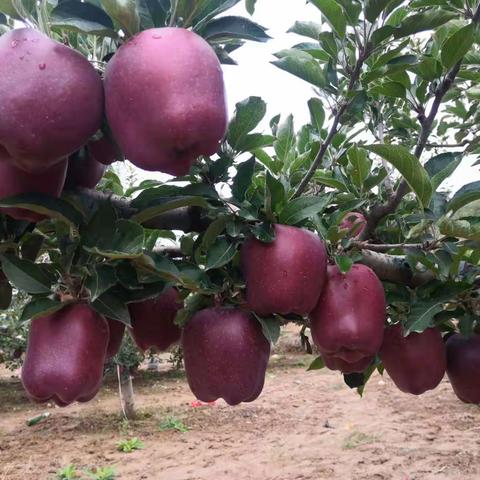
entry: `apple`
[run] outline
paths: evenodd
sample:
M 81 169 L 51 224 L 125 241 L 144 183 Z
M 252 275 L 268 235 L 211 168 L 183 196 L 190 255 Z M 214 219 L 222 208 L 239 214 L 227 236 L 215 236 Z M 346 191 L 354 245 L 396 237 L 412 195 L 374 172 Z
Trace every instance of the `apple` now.
M 252 237 L 246 240 L 241 249 L 241 266 L 246 285 L 246 297 L 249 308 L 260 315 L 267 315 L 275 313 L 282 314 L 294 313 L 300 315 L 308 314 L 315 306 L 322 291 L 326 277 L 327 255 L 324 243 L 317 235 L 307 230 L 291 226 L 281 225 L 274 225 L 275 239 L 272 243 L 264 243 Z
M 93 159 L 102 164 L 107 166 L 112 164 L 117 160 L 116 156 L 117 156 L 116 148 L 113 144 L 107 137 L 104 136 L 97 140 L 89 141 L 87 145 L 88 152 Z
M 327 280 L 315 309 L 310 313 L 311 331 L 313 340 L 318 348 L 327 367 L 333 370 L 339 370 L 344 373 L 362 372 L 372 361 L 382 345 L 386 315 L 386 301 L 382 283 L 371 269 L 361 264 L 354 264 L 347 273 L 343 274 L 336 265 L 329 265 L 327 269 Z
M 108 322 L 87 304 L 80 303 L 68 305 L 54 313 L 32 320 L 28 337 L 27 351 L 21 374 L 22 383 L 29 396 L 35 401 L 40 402 L 52 401 L 61 406 L 67 406 L 75 401 L 84 402 L 91 400 L 99 390 L 103 376 L 103 369 L 109 338 Z
M 205 40 L 191 31 L 180 28 L 157 28 L 143 31 L 120 47 L 107 66 L 105 76 L 106 112 L 113 135 L 127 158 L 138 167 L 150 171 L 158 171 L 174 175 L 186 175 L 197 157 L 216 153 L 227 126 L 227 111 L 222 70 L 214 51 Z
M 203 402 L 212 402 L 222 397 L 229 405 L 236 405 L 242 402 L 250 402 L 258 398 L 263 388 L 270 351 L 270 345 L 263 333 L 259 322 L 250 314 L 237 308 L 216 307 L 198 311 L 185 326 L 182 336 L 182 342 L 185 368 L 189 385 L 194 395 Z
M 107 360 L 115 356 L 119 352 L 122 342 L 124 334 L 125 328 L 125 324 L 119 321 L 108 318 L 106 318 L 109 328 L 109 340 L 107 348 L 106 357 Z
M 0 146 L 5 149 L 18 168 L 30 172 L 43 172 L 80 148 L 101 126 L 104 104 L 103 88 L 101 78 L 86 58 L 74 50 L 53 40 L 38 30 L 22 28 L 11 31 L 0 36 L 0 61 L 3 73 L 0 77 Z
M 144 351 L 153 348 L 159 351 L 167 350 L 170 346 L 179 341 L 181 334 L 181 330 L 174 322 L 178 310 L 184 307 L 178 291 L 174 288 L 168 288 L 167 290 L 155 298 L 129 304 L 129 309 L 132 327 L 129 329 L 132 337 L 139 348 Z
M 68 162 L 68 167 L 65 182 L 65 190 L 73 190 L 77 188 L 88 188 L 93 189 L 100 181 L 105 173 L 106 167 L 103 163 L 98 162 L 90 153 L 88 149 L 84 148 L 69 157 Z
M 367 225 L 367 221 L 363 214 L 358 212 L 350 212 L 344 215 L 339 225 L 339 230 L 345 230 L 348 232 L 348 236 L 350 236 L 355 239 L 360 238 L 364 231 Z
M 476 334 L 468 337 L 458 334 L 454 334 L 446 341 L 447 365 L 447 374 L 453 389 L 457 397 L 465 403 L 480 404 L 480 384 L 479 380 L 480 374 L 480 335 Z
M 0 152 L 0 200 L 22 194 L 35 193 L 39 193 L 56 197 L 60 196 L 64 185 L 67 168 L 67 161 L 63 160 L 40 173 L 33 174 L 21 170 L 14 166 L 10 158 L 7 154 Z M 35 223 L 45 218 L 43 215 L 23 208 L 12 207 L 10 208 L 1 208 L 0 212 L 19 220 L 26 220 Z
M 444 376 L 446 367 L 446 353 L 441 331 L 437 328 L 429 328 L 420 333 L 412 332 L 405 338 L 401 324 L 396 324 L 385 329 L 383 343 L 379 354 L 386 371 L 395 384 L 402 392 L 419 395 L 436 388 Z

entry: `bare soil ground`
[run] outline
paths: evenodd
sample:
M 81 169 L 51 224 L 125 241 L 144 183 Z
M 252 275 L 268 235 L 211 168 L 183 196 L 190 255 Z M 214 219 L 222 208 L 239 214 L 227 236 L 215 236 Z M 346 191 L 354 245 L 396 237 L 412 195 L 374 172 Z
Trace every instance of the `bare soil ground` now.
M 344 384 L 340 375 L 324 370 L 313 372 L 304 371 L 313 357 L 296 352 L 285 341 L 272 359 L 263 393 L 256 402 L 232 408 L 220 401 L 214 406 L 191 407 L 193 399 L 182 372 L 144 373 L 135 380 L 139 420 L 125 423 L 120 414 L 115 380 L 108 381 L 97 398 L 88 404 L 77 404 L 64 409 L 31 404 L 23 392 L 18 378 L 10 378 L 5 371 L 0 379 L 0 480 L 50 480 L 61 467 L 74 463 L 80 470 L 100 466 L 114 466 L 118 479 L 133 480 L 153 479 L 170 480 L 350 480 L 414 480 L 471 480 L 480 478 L 480 411 L 478 407 L 463 404 L 456 399 L 446 379 L 437 390 L 417 398 L 399 392 L 386 375 L 373 377 L 362 399 Z M 144 441 L 144 448 L 128 454 L 117 451 L 117 441 L 135 436 Z M 160 429 L 161 422 L 172 416 L 189 428 L 187 432 Z M 26 427 L 26 420 L 45 411 L 53 415 L 34 427 Z

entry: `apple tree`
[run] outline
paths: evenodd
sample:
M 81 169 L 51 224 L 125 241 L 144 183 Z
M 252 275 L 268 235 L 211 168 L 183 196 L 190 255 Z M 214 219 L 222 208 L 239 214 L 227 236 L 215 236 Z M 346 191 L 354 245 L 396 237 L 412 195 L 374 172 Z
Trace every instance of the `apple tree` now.
M 187 377 L 193 393 L 203 402 L 223 398 L 231 405 L 255 400 L 262 391 L 271 344 L 277 340 L 282 325 L 294 321 L 309 349 L 305 329 L 310 329 L 319 356 L 312 361 L 311 370 L 325 367 L 342 372 L 347 385 L 362 392 L 372 372 L 386 370 L 400 390 L 416 395 L 436 387 L 447 371 L 457 397 L 469 403 L 480 403 L 479 312 L 480 181 L 453 187 L 449 181 L 456 171 L 470 172 L 480 152 L 477 111 L 480 100 L 478 30 L 480 7 L 478 0 L 310 0 L 317 18 L 298 19 L 289 30 L 305 40 L 275 54 L 277 76 L 292 75 L 311 85 L 310 122 L 299 126 L 291 114 L 265 119 L 267 104 L 255 95 L 237 103 L 233 116 L 228 120 L 221 64 L 235 64 L 234 52 L 246 42 L 268 42 L 267 30 L 250 19 L 229 13 L 241 0 L 58 0 L 0 0 L 0 61 L 5 72 L 0 78 L 0 258 L 3 272 L 0 305 L 8 309 L 12 288 L 28 298 L 18 321 L 30 329 L 21 379 L 29 395 L 36 401 L 52 400 L 61 405 L 92 399 L 100 387 L 104 362 L 117 353 L 126 328 L 140 350 L 164 350 L 179 341 L 183 349 Z M 144 170 L 172 175 L 166 180 L 149 179 L 130 186 L 115 171 L 115 162 L 129 162 Z M 245 0 L 246 10 L 253 16 L 256 1 Z

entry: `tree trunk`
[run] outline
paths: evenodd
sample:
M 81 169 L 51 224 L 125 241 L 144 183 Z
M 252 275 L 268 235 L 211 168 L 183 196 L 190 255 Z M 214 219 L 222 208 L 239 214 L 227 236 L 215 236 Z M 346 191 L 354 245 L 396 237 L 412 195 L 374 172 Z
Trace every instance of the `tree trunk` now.
M 131 373 L 129 367 L 123 367 L 117 364 L 117 371 L 119 386 L 119 395 L 121 404 L 122 412 L 126 420 L 130 420 L 134 419 L 136 415 L 135 410 L 135 402 L 133 386 Z

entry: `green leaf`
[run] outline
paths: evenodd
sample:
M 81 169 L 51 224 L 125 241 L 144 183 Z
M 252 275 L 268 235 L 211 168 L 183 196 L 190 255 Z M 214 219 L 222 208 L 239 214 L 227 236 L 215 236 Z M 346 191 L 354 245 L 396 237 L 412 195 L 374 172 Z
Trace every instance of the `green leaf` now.
M 21 259 L 12 254 L 5 254 L 0 257 L 2 264 L 2 269 L 9 280 L 17 289 L 22 290 L 30 294 L 38 294 L 51 293 L 51 288 L 54 280 L 52 277 L 41 264 L 37 264 L 27 259 Z
M 295 49 L 291 49 L 278 52 L 274 55 L 279 59 L 272 62 L 272 64 L 283 70 L 296 76 L 312 84 L 317 87 L 324 87 L 327 83 L 322 69 L 317 61 L 312 55 L 303 51 Z
M 90 304 L 94 310 L 108 318 L 119 321 L 130 327 L 131 325 L 130 315 L 126 305 L 118 296 L 109 291 L 107 291 Z
M 97 264 L 93 269 L 85 284 L 86 288 L 90 290 L 91 301 L 94 301 L 104 293 L 116 284 L 118 280 L 116 274 L 115 267 L 105 264 Z
M 323 170 L 317 170 L 314 175 L 314 180 L 319 183 L 325 185 L 343 192 L 348 192 L 348 189 L 345 183 L 340 180 L 334 177 L 332 172 Z
M 293 120 L 293 115 L 290 114 L 278 127 L 277 134 L 277 139 L 274 143 L 274 148 L 277 156 L 279 160 L 285 163 L 289 160 L 291 152 L 295 146 L 296 141 Z
M 430 57 L 424 57 L 420 63 L 415 66 L 414 71 L 417 72 L 420 77 L 427 81 L 432 81 L 440 77 L 442 73 L 442 67 L 440 63 L 437 59 Z
M 268 222 L 262 222 L 262 223 L 254 225 L 250 227 L 250 231 L 256 239 L 264 243 L 272 243 L 275 239 L 275 232 L 272 223 Z
M 310 113 L 311 122 L 316 131 L 319 133 L 321 132 L 325 119 L 325 112 L 323 108 L 323 105 L 320 99 L 316 98 L 312 98 L 308 101 L 308 105 Z
M 306 21 L 296 21 L 294 25 L 286 32 L 290 33 L 294 33 L 299 35 L 308 37 L 318 41 L 320 35 L 322 31 L 322 26 L 316 22 Z
M 455 212 L 464 206 L 479 199 L 480 199 L 480 181 L 476 181 L 465 185 L 456 192 L 453 197 L 450 201 L 447 206 L 448 211 Z
M 209 225 L 207 229 L 204 233 L 202 239 L 201 247 L 203 251 L 207 251 L 210 247 L 215 242 L 218 237 L 225 229 L 227 223 L 228 223 L 230 219 L 227 215 L 222 215 L 216 219 Z
M 355 186 L 362 189 L 365 181 L 368 177 L 370 173 L 371 167 L 371 162 L 368 157 L 367 153 L 364 149 L 353 146 L 348 149 L 347 154 L 348 161 L 349 163 L 348 168 L 348 172 L 351 179 Z
M 264 42 L 272 38 L 266 33 L 266 29 L 258 24 L 244 17 L 232 16 L 225 16 L 211 21 L 202 28 L 200 34 L 206 39 L 210 41 L 215 41 L 235 39 L 244 39 L 252 41 Z
M 434 325 L 434 319 L 435 315 L 442 311 L 445 302 L 443 299 L 439 301 L 425 302 L 419 302 L 411 306 L 411 309 L 405 323 L 405 334 L 407 335 L 412 332 L 422 332 L 426 329 Z
M 476 30 L 476 25 L 470 24 L 453 33 L 453 34 L 446 40 L 441 49 L 441 61 L 445 68 L 450 69 L 465 56 L 472 46 L 475 40 Z
M 80 211 L 64 200 L 46 195 L 40 194 L 22 194 L 12 197 L 0 199 L 0 209 L 13 207 L 18 208 L 24 208 L 43 215 L 63 221 L 73 226 L 77 226 L 82 223 L 83 217 Z
M 332 194 L 323 194 L 321 197 L 311 196 L 300 197 L 289 201 L 283 210 L 279 213 L 279 223 L 289 225 L 295 225 L 311 217 L 324 211 L 324 210 L 330 203 L 332 199 Z
M 52 26 L 84 33 L 104 36 L 117 37 L 112 20 L 105 11 L 89 2 L 82 2 L 75 0 L 66 0 L 59 3 L 51 12 Z
M 264 117 L 266 113 L 266 103 L 259 97 L 248 97 L 248 98 L 236 104 L 234 115 L 229 124 L 227 138 L 229 143 L 235 151 L 241 149 L 247 134 L 250 132 L 257 126 Z
M 325 17 L 328 22 L 332 28 L 338 35 L 339 37 L 343 39 L 345 35 L 346 29 L 346 18 L 344 13 L 342 9 L 338 3 L 334 0 L 308 0 L 318 8 Z
M 159 200 L 159 204 L 148 207 L 142 210 L 131 217 L 132 221 L 142 224 L 164 213 L 181 207 L 194 206 L 205 208 L 207 208 L 208 204 L 204 198 L 197 196 L 191 196 L 182 198 L 170 199 L 165 202 L 163 198 Z
M 375 21 L 386 8 L 393 0 L 366 0 L 365 5 L 365 17 L 369 22 L 374 23 Z
M 137 8 L 140 20 L 141 29 L 144 30 L 156 27 L 164 27 L 165 25 L 168 12 L 170 5 L 170 1 L 156 0 L 137 0 Z M 163 4 L 168 3 L 168 6 Z
M 43 297 L 39 298 L 35 298 L 25 305 L 20 318 L 21 322 L 53 314 L 66 306 L 68 304 L 51 299 L 47 297 Z
M 343 255 L 336 255 L 335 258 L 335 262 L 339 269 L 341 273 L 346 274 L 350 270 L 353 265 L 353 259 L 347 256 Z
M 251 157 L 250 159 L 246 161 L 241 163 L 237 168 L 237 173 L 233 180 L 232 190 L 232 194 L 235 199 L 241 202 L 245 199 L 245 195 L 252 182 L 255 166 L 255 157 Z
M 458 153 L 447 152 L 437 155 L 428 160 L 424 166 L 425 169 L 430 176 L 433 189 L 435 192 L 443 182 L 452 175 L 452 174 L 461 163 L 462 159 Z
M 277 342 L 280 336 L 280 324 L 276 318 L 274 317 L 263 318 L 255 314 L 254 315 L 257 319 L 262 327 L 262 331 L 265 337 L 270 344 L 273 345 Z
M 444 217 L 438 221 L 437 225 L 439 229 L 441 234 L 450 237 L 454 237 L 478 241 L 480 241 L 480 225 L 472 225 L 469 221 L 465 220 L 455 220 L 448 218 Z
M 101 0 L 101 5 L 111 18 L 118 22 L 122 29 L 127 35 L 131 36 L 138 32 L 140 28 L 140 19 L 135 0 Z
M 446 23 L 456 17 L 457 14 L 440 9 L 435 9 L 433 10 L 427 10 L 427 11 L 409 16 L 402 21 L 395 31 L 394 36 L 397 39 L 409 36 L 427 30 L 432 30 Z
M 246 135 L 240 145 L 237 146 L 237 150 L 241 152 L 252 152 L 258 149 L 272 146 L 275 139 L 275 137 L 270 135 L 265 135 L 258 133 L 254 133 Z
M 375 153 L 393 165 L 401 174 L 412 190 L 413 190 L 422 206 L 426 208 L 430 201 L 433 191 L 431 183 L 428 174 L 417 158 L 408 151 L 405 147 L 398 145 L 392 145 L 385 144 L 381 145 L 375 145 L 365 146 L 366 149 Z
M 279 211 L 286 201 L 286 192 L 284 187 L 281 181 L 272 176 L 269 171 L 267 171 L 266 178 L 266 187 L 268 194 L 272 211 L 275 212 Z
M 396 98 L 405 98 L 406 94 L 406 90 L 405 86 L 398 82 L 386 82 L 380 85 L 372 87 L 370 90 L 371 93 L 379 94 L 384 96 Z
M 255 10 L 255 8 L 256 0 L 245 0 L 246 8 L 247 12 L 251 15 L 253 15 Z
M 205 266 L 206 270 L 209 270 L 219 268 L 225 265 L 231 261 L 236 254 L 237 248 L 235 243 L 231 243 L 224 238 L 218 238 L 214 244 L 210 248 L 207 253 L 206 265 Z
M 311 362 L 310 366 L 308 367 L 307 371 L 323 369 L 325 366 L 325 362 L 324 362 L 322 357 L 320 356 L 319 356 Z

